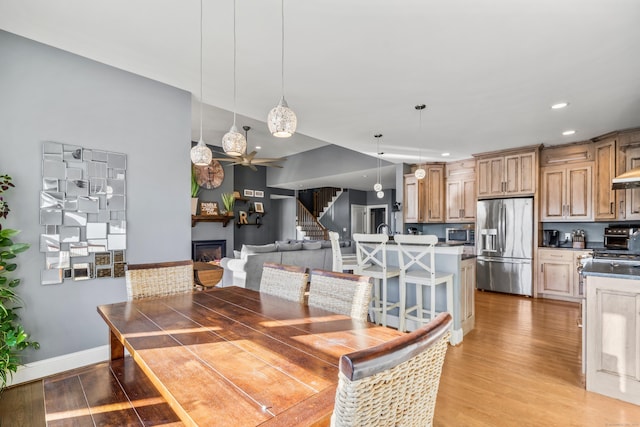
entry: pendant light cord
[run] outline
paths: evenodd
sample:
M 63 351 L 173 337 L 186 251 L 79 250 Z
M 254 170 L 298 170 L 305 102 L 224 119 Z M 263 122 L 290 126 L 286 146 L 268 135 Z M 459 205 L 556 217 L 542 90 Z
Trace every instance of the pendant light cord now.
M 236 85 L 237 87 L 236 79 L 237 81 L 236 74 L 236 16 L 236 1 L 234 0 L 233 5 L 234 9 L 233 14 L 233 74 L 234 78 L 233 85 L 234 110 L 233 125 L 235 128 L 236 124 L 236 110 L 237 106 L 236 95 Z
M 200 0 L 200 136 L 199 141 L 202 141 L 203 129 L 203 0 Z
M 284 0 L 281 0 L 281 84 L 282 98 L 284 98 L 284 67 L 285 45 L 285 36 L 284 13 Z

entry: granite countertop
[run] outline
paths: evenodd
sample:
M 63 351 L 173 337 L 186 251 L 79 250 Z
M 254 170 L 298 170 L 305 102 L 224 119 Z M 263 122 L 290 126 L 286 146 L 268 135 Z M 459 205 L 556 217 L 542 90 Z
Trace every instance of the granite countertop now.
M 586 242 L 586 248 L 573 248 L 572 243 L 564 244 L 566 245 L 561 245 L 557 247 L 541 246 L 537 247 L 540 249 L 554 249 L 573 250 L 577 251 L 594 250 L 605 250 L 603 242 Z
M 611 262 L 596 262 L 590 261 L 585 264 L 581 274 L 585 276 L 612 277 L 633 280 L 640 280 L 640 263 L 618 262 L 613 261 Z

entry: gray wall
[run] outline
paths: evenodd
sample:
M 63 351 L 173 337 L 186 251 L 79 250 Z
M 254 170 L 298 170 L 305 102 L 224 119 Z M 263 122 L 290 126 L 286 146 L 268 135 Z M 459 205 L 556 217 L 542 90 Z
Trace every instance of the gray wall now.
M 234 219 L 225 227 L 220 222 L 198 222 L 191 230 L 191 236 L 192 240 L 226 240 L 227 257 L 233 257 L 234 241 Z M 223 181 L 220 187 L 213 189 L 209 189 L 201 188 L 199 195 L 199 202 L 218 202 L 220 210 L 224 208 L 221 197 L 222 193 L 233 193 L 234 189 L 234 175 L 235 167 L 229 165 L 228 163 L 222 162 L 223 169 L 225 174 Z M 221 151 L 221 147 L 211 147 L 214 152 L 214 157 L 225 157 L 217 154 Z
M 126 300 L 125 278 L 92 280 L 44 286 L 40 285 L 40 272 L 44 265 L 44 255 L 38 252 L 39 226 L 39 194 L 41 187 L 41 144 L 48 140 L 123 153 L 127 154 L 127 203 L 128 237 L 127 262 L 138 263 L 190 258 L 190 101 L 189 93 L 50 47 L 0 31 L 0 173 L 12 175 L 16 188 L 6 196 L 12 210 L 5 226 L 22 230 L 18 240 L 32 244 L 30 251 L 19 256 L 16 276 L 24 279 L 18 290 L 23 299 L 22 322 L 34 340 L 40 341 L 41 349 L 27 353 L 22 362 L 31 362 L 108 344 L 108 329 L 95 310 L 96 306 Z

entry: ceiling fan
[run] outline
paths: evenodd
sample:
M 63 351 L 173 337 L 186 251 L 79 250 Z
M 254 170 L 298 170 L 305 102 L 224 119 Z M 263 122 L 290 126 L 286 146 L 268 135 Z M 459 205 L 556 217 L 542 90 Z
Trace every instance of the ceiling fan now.
M 256 165 L 260 166 L 264 166 L 282 168 L 282 166 L 275 163 L 287 160 L 287 158 L 255 158 L 257 151 L 254 150 L 250 153 L 235 157 L 229 157 L 217 158 L 211 159 L 220 161 L 231 162 L 230 165 L 239 165 L 246 166 L 257 172 Z M 245 138 L 248 142 L 248 131 L 252 128 L 249 126 L 243 126 L 245 133 Z

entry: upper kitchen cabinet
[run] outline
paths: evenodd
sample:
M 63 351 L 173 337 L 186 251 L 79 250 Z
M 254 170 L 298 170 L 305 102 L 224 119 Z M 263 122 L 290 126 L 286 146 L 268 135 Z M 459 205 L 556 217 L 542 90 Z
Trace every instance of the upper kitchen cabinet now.
M 541 201 L 541 221 L 565 222 L 586 221 L 593 221 L 592 173 L 593 169 L 593 144 L 587 142 L 547 148 L 543 149 L 541 153 L 541 175 L 542 187 L 540 195 Z
M 619 216 L 624 219 L 624 210 L 619 208 L 617 202 L 617 195 L 618 191 L 612 189 L 611 183 L 616 174 L 616 161 L 617 139 L 615 136 L 597 141 L 594 145 L 595 160 L 594 169 L 594 188 L 593 192 L 594 202 L 594 216 L 596 221 L 605 221 L 616 220 Z
M 447 163 L 445 167 L 446 177 L 446 214 L 445 221 L 449 223 L 475 222 L 476 202 L 476 162 L 472 159 L 462 161 Z
M 525 195 L 532 195 L 536 192 L 537 170 L 537 154 L 540 146 L 528 147 L 524 150 L 479 154 L 475 155 L 477 167 L 477 198 L 520 196 Z
M 404 177 L 404 200 L 405 204 L 404 209 L 404 223 L 416 223 L 423 222 L 423 213 L 421 207 L 423 206 L 424 190 L 424 180 L 419 180 L 412 174 L 406 174 Z
M 405 223 L 443 223 L 445 210 L 444 204 L 445 200 L 444 195 L 444 164 L 427 164 L 423 166 L 426 172 L 425 178 L 420 180 L 416 178 L 413 174 L 408 174 L 404 176 L 404 193 L 405 197 L 404 220 Z
M 617 160 L 616 158 L 617 165 L 616 176 L 629 170 L 640 166 L 640 131 L 636 130 L 628 132 L 622 132 L 618 134 L 618 141 Z M 616 190 L 618 201 L 618 219 L 623 220 L 640 220 L 640 188 L 633 188 L 624 190 Z

